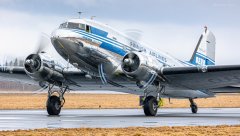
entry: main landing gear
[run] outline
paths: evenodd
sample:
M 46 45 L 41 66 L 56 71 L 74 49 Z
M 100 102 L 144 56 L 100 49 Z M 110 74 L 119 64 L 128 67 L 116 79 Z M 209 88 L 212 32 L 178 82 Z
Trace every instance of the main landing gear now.
M 49 84 L 48 97 L 48 99 L 46 105 L 48 114 L 51 115 L 59 115 L 62 107 L 63 107 L 63 106 L 65 102 L 64 95 L 67 90 L 68 90 L 68 86 L 62 87 L 61 86 L 59 91 L 53 90 L 52 89 L 54 85 L 50 86 Z M 56 92 L 59 96 L 56 96 L 54 93 Z
M 156 98 L 152 96 L 148 96 L 148 98 L 147 96 L 143 103 L 143 109 L 146 116 L 156 116 L 157 112 L 159 105 L 158 107 L 158 102 Z
M 197 104 L 192 100 L 194 99 L 189 99 L 190 103 L 191 103 L 190 106 L 192 113 L 195 113 L 193 114 L 197 113 L 198 109 L 198 108 Z
M 159 100 L 157 100 L 158 96 L 157 98 L 152 96 L 142 97 L 140 95 L 140 105 L 144 106 L 143 107 L 144 112 L 146 116 L 156 116 L 158 108 L 163 104 L 162 100 L 160 97 Z M 193 114 L 197 113 L 198 109 L 198 108 L 197 104 L 192 100 L 194 99 L 189 99 L 189 100 L 191 104 L 190 105 L 191 110 Z
M 145 114 L 145 116 L 156 116 L 157 112 L 159 107 L 163 106 L 163 101 L 160 97 L 160 95 L 164 89 L 164 86 L 162 86 L 159 84 L 158 88 L 156 93 L 149 91 L 151 92 L 146 92 L 148 91 L 144 90 L 144 96 L 140 96 L 140 104 L 143 108 L 143 110 Z

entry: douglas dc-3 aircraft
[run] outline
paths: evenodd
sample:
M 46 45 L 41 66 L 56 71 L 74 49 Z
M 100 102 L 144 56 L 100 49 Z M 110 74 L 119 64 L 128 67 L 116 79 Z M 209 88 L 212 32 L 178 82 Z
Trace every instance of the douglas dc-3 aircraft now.
M 212 97 L 219 93 L 238 93 L 237 89 L 221 89 L 224 88 L 232 88 L 240 83 L 240 65 L 227 65 L 215 66 L 215 36 L 206 27 L 199 40 L 191 58 L 187 61 L 182 61 L 165 53 L 152 48 L 116 30 L 109 26 L 94 20 L 84 19 L 70 19 L 60 25 L 58 29 L 54 30 L 51 35 L 51 42 L 58 53 L 68 62 L 85 73 L 85 75 L 79 74 L 80 72 L 76 71 L 72 71 L 66 67 L 61 66 L 59 62 L 57 62 L 39 48 L 37 52 L 27 56 L 23 67 L 12 67 L 2 66 L 0 71 L 3 73 L 16 74 L 15 78 L 19 78 L 18 75 L 27 75 L 39 83 L 41 87 L 48 88 L 48 98 L 46 106 L 49 115 L 58 115 L 65 101 L 64 96 L 65 92 L 77 86 L 81 91 L 81 85 L 77 83 L 81 76 L 92 77 L 100 79 L 103 84 L 118 87 L 124 92 L 128 91 L 129 93 L 140 94 L 140 103 L 146 116 L 155 116 L 161 104 L 161 98 L 168 98 L 189 99 L 192 113 L 197 113 L 198 108 L 196 104 L 193 100 L 197 98 L 203 98 Z M 52 86 L 59 87 L 56 91 Z

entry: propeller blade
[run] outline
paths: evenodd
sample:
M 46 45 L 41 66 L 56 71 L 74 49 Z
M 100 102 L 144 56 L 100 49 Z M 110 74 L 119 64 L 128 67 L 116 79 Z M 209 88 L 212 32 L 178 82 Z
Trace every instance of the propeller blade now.
M 42 33 L 38 44 L 36 49 L 34 53 L 37 54 L 38 54 L 44 50 L 49 44 L 50 43 L 50 39 L 48 35 L 44 33 Z
M 33 91 L 32 92 L 33 95 L 38 95 L 45 91 L 47 91 L 48 88 L 47 87 L 45 88 L 41 88 L 37 90 Z
M 133 59 L 135 55 L 136 54 L 130 53 L 128 55 L 129 59 Z
M 141 30 L 135 29 L 127 29 L 126 31 L 125 29 L 125 34 L 129 36 L 137 41 L 141 41 L 143 36 L 143 32 Z

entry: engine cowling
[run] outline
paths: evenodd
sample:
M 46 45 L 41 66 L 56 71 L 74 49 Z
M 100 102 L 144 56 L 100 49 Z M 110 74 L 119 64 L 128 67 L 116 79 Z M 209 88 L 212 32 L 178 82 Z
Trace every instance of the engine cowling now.
M 163 65 L 155 58 L 149 55 L 147 55 L 141 52 L 130 52 L 123 57 L 122 64 L 121 66 L 123 71 L 126 75 L 130 76 L 139 81 L 148 81 L 154 73 L 155 75 L 157 70 L 158 71 L 159 71 Z
M 66 80 L 63 75 L 62 73 L 63 67 L 59 66 L 51 57 L 45 54 L 41 53 L 39 54 L 32 54 L 28 56 L 25 60 L 25 65 L 24 63 L 25 71 L 30 77 L 39 82 L 46 81 L 50 83 L 54 83 L 57 85 L 61 85 L 61 84 L 66 82 Z

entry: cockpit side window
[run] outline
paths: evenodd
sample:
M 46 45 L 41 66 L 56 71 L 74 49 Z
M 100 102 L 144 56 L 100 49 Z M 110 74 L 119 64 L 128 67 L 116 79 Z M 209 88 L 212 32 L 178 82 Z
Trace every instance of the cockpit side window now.
M 79 29 L 79 24 L 78 23 L 74 23 L 68 22 L 67 28 L 78 29 Z
M 85 30 L 85 24 L 76 23 L 68 22 L 64 22 L 66 23 L 62 23 L 59 27 L 60 28 L 65 28 L 78 29 Z
M 66 28 L 67 26 L 67 22 L 63 23 L 58 27 L 61 28 Z

